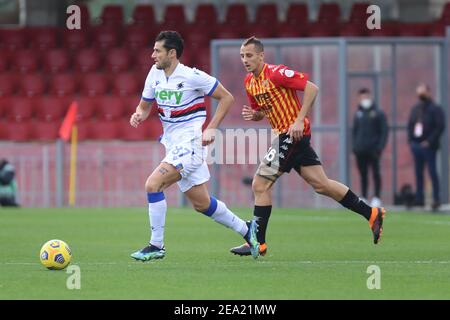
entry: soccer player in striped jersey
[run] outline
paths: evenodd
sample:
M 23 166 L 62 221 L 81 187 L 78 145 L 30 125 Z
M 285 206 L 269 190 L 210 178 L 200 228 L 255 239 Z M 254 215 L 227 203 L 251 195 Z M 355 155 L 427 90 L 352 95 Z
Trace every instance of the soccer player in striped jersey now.
M 244 81 L 245 88 L 251 106 L 244 106 L 242 112 L 243 118 L 248 121 L 258 121 L 267 118 L 272 128 L 278 135 L 259 166 L 253 180 L 252 187 L 255 198 L 254 216 L 260 226 L 257 235 L 260 245 L 260 254 L 264 255 L 267 250 L 266 237 L 266 229 L 272 209 L 272 186 L 281 175 L 293 169 L 318 193 L 330 197 L 345 207 L 361 215 L 368 220 L 375 244 L 379 242 L 382 231 L 382 226 L 385 213 L 384 208 L 373 208 L 369 206 L 357 196 L 346 186 L 327 177 L 317 155 L 310 144 L 311 134 L 310 122 L 307 115 L 314 102 L 318 92 L 318 87 L 308 79 L 308 74 L 292 70 L 283 65 L 272 65 L 264 62 L 264 47 L 262 41 L 252 36 L 242 44 L 240 51 L 241 59 L 245 68 L 249 72 Z M 232 248 L 231 252 L 238 255 L 249 255 L 250 251 L 247 243 L 237 247 Z M 297 90 L 304 91 L 303 103 L 300 102 L 296 94 Z
M 131 255 L 134 259 L 144 261 L 163 258 L 166 253 L 164 245 L 164 233 L 167 205 L 163 191 L 175 182 L 193 205 L 194 209 L 210 217 L 215 221 L 241 234 L 247 242 L 255 259 L 259 254 L 259 245 L 256 239 L 256 221 L 245 222 L 228 209 L 224 203 L 209 195 L 206 184 L 210 177 L 208 167 L 205 161 L 207 152 L 206 146 L 215 141 L 214 132 L 224 118 L 234 101 L 233 96 L 214 78 L 204 72 L 181 64 L 179 59 L 183 51 L 183 39 L 176 31 L 163 31 L 156 37 L 152 56 L 154 63 L 146 79 L 141 101 L 130 119 L 130 126 L 137 127 L 149 116 L 151 104 L 156 101 L 164 133 L 161 140 L 166 150 L 166 156 L 146 180 L 145 187 L 147 193 L 151 235 L 149 244 Z M 217 111 L 203 133 L 202 127 L 206 118 L 205 94 L 219 100 Z

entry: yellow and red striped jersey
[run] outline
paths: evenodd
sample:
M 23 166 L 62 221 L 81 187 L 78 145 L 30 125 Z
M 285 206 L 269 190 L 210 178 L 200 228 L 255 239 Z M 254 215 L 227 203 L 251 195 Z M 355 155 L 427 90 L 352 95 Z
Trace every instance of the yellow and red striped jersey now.
M 296 94 L 296 90 L 304 91 L 308 78 L 307 74 L 292 70 L 283 65 L 271 65 L 266 63 L 258 77 L 254 77 L 251 72 L 246 76 L 244 81 L 246 92 L 252 108 L 259 111 L 263 111 L 272 127 L 276 131 L 280 134 L 285 133 L 294 122 L 298 115 L 302 106 Z M 305 117 L 305 122 L 304 135 L 310 135 L 311 133 L 309 118 Z

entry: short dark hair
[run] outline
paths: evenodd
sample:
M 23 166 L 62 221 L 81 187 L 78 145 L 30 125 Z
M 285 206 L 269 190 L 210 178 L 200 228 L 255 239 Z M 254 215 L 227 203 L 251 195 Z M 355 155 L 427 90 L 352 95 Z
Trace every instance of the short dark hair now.
M 245 46 L 252 44 L 254 44 L 258 52 L 264 52 L 264 46 L 262 42 L 257 38 L 254 36 L 252 36 L 244 41 L 242 45 Z
M 180 58 L 183 52 L 184 46 L 184 41 L 181 36 L 177 31 L 161 31 L 158 35 L 155 40 L 155 42 L 162 41 L 164 41 L 163 47 L 167 50 L 175 49 L 177 58 L 178 59 Z
M 359 95 L 366 94 L 370 94 L 371 92 L 369 89 L 364 87 L 365 88 L 361 88 L 358 92 Z

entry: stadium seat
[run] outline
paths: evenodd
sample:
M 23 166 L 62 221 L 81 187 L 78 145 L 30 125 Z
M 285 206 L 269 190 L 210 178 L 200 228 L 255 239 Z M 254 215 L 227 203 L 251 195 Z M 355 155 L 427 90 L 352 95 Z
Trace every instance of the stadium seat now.
M 366 32 L 367 28 L 365 24 L 362 24 L 358 22 L 346 22 L 341 24 L 340 28 L 339 33 L 340 36 L 351 37 L 355 37 L 364 36 Z
M 38 120 L 43 121 L 57 121 L 61 122 L 69 106 L 71 99 L 67 98 L 49 95 L 50 96 L 39 97 L 41 98 L 34 99 L 35 103 L 35 115 Z
M 147 48 L 152 44 L 155 37 L 155 34 L 145 27 L 141 25 L 130 25 L 126 26 L 126 30 L 124 36 L 124 42 L 123 46 L 132 50 L 137 50 L 143 48 Z
M 91 119 L 95 116 L 95 99 L 91 97 L 81 96 L 76 99 L 78 105 L 77 114 L 77 121 L 83 121 Z
M 180 27 L 184 27 L 186 24 L 186 20 L 184 12 L 184 6 L 180 4 L 170 4 L 165 7 L 163 22 L 162 24 L 165 25 L 172 25 Z M 181 28 L 175 28 L 175 30 L 179 30 Z
M 136 94 L 138 95 L 122 96 L 121 98 L 124 110 L 124 117 L 128 120 L 131 115 L 131 114 L 135 112 L 141 98 L 141 94 Z M 153 107 L 150 112 L 150 116 L 151 116 L 157 113 L 154 109 Z
M 9 122 L 5 123 L 6 139 L 9 140 L 17 142 L 26 142 L 30 140 L 30 136 L 32 125 L 32 121 L 30 120 L 26 120 L 28 121 L 18 122 Z
M 58 46 L 58 29 L 55 27 L 29 27 L 28 30 L 28 37 L 30 40 L 30 47 L 35 49 L 42 50 L 47 50 L 55 48 Z
M 152 66 L 153 64 L 153 60 L 151 57 L 152 53 L 152 49 L 143 49 L 137 51 L 134 58 L 135 64 L 135 70 L 149 73 L 148 72 Z
M 76 78 L 74 74 L 70 73 L 62 73 L 60 74 L 55 74 L 51 77 L 49 89 L 49 93 L 59 96 L 68 96 L 72 95 L 76 92 L 78 87 Z
M 97 117 L 96 118 L 101 121 L 106 120 L 110 121 L 112 120 L 116 120 L 124 116 L 124 108 L 123 101 L 120 97 L 112 96 L 102 96 L 96 98 L 94 103 Z
M 91 19 L 89 9 L 86 4 L 80 3 L 77 4 L 80 9 L 81 19 L 81 30 L 84 30 L 89 29 L 90 25 L 90 21 Z
M 0 73 L 2 73 L 8 70 L 10 62 L 9 63 L 10 57 L 9 52 L 8 52 L 5 50 L 1 50 L 0 53 Z
M 428 23 L 401 23 L 400 25 L 399 23 L 398 34 L 400 36 L 405 36 L 403 37 L 410 36 L 416 37 L 423 36 L 428 36 L 431 32 L 432 28 L 432 24 Z
M 71 60 L 69 55 L 65 49 L 52 49 L 43 53 L 43 58 L 42 58 L 44 69 L 45 70 L 52 73 L 58 73 L 67 71 L 69 68 Z
M 231 26 L 246 26 L 249 21 L 248 19 L 247 8 L 245 4 L 235 3 L 234 4 L 230 4 L 227 8 L 225 20 L 225 24 L 227 24 Z
M 79 51 L 75 56 L 74 61 L 76 70 L 82 72 L 92 72 L 97 70 L 101 68 L 102 58 L 100 54 L 97 49 L 91 48 L 84 48 Z
M 114 48 L 108 51 L 105 58 L 106 68 L 109 72 L 115 72 L 113 73 L 122 72 L 128 70 L 130 67 L 131 62 L 131 58 L 129 54 L 129 49 L 125 47 L 119 48 Z
M 124 96 L 135 94 L 137 94 L 141 88 L 145 84 L 139 84 L 137 80 L 136 75 L 133 73 L 120 73 L 115 76 L 114 76 L 112 85 L 113 89 L 113 93 L 117 95 Z
M 308 8 L 306 4 L 300 3 L 290 3 L 286 12 L 286 21 L 285 19 L 286 24 L 298 26 L 299 25 L 307 25 L 309 21 Z
M 28 73 L 33 72 L 37 70 L 39 65 L 39 53 L 32 49 L 22 49 L 24 50 L 19 50 L 14 53 L 11 58 L 12 62 L 13 70 L 23 73 Z
M 107 93 L 109 89 L 109 80 L 107 76 L 101 73 L 88 73 L 81 76 L 80 82 L 81 93 L 90 97 L 95 96 L 103 95 Z
M 326 37 L 337 36 L 339 31 L 339 24 L 331 22 L 327 23 L 319 22 L 313 22 L 308 25 L 308 36 L 311 37 Z
M 47 85 L 45 79 L 43 75 L 39 73 L 32 74 L 26 74 L 19 77 L 19 93 L 26 96 L 31 97 L 41 95 L 46 92 Z
M 30 137 L 32 140 L 43 141 L 52 141 L 56 140 L 59 136 L 59 129 L 61 125 L 61 121 L 33 121 L 30 130 Z
M 267 3 L 265 4 L 261 4 L 257 7 L 256 11 L 255 24 L 260 24 L 266 26 L 272 26 L 277 24 L 278 22 L 278 14 L 277 5 L 274 3 Z
M 265 25 L 261 24 L 253 24 L 249 25 L 247 30 L 248 34 L 254 35 L 258 38 L 270 38 L 275 36 L 277 31 L 277 29 L 272 27 L 269 27 Z
M 279 23 L 276 29 L 276 36 L 282 38 L 287 37 L 285 38 L 301 37 L 305 36 L 308 32 L 307 27 L 306 25 L 298 26 L 288 23 Z
M 212 4 L 199 4 L 196 8 L 195 15 L 194 24 L 201 26 L 205 26 L 208 27 L 213 26 L 218 24 L 218 20 L 217 13 L 215 6 Z
M 32 118 L 34 113 L 34 107 L 33 109 L 34 104 L 33 99 L 21 97 L 10 97 L 9 100 L 9 107 L 6 111 L 6 116 L 10 121 L 18 122 L 25 121 Z
M 158 116 L 154 116 L 156 117 L 149 118 L 147 123 L 146 124 L 150 129 L 150 134 L 149 138 L 152 140 L 157 140 L 160 138 L 163 133 L 161 122 Z
M 132 127 L 127 119 L 124 119 L 118 122 L 118 127 L 120 138 L 126 141 L 152 140 L 157 140 L 162 133 L 162 129 L 161 124 L 159 119 L 155 118 L 148 118 L 147 120 L 136 128 Z
M 97 48 L 104 49 L 109 49 L 118 46 L 121 40 L 120 30 L 118 29 L 116 25 L 112 25 L 106 26 L 100 25 L 102 26 L 97 26 L 92 28 L 93 32 L 93 46 Z
M 86 48 L 90 43 L 90 39 L 89 32 L 85 29 L 78 30 L 76 29 L 72 30 L 64 29 L 64 30 L 61 36 L 62 42 L 64 47 L 71 50 L 79 50 L 83 48 Z
M 221 39 L 229 39 L 242 38 L 247 36 L 248 34 L 246 33 L 247 23 L 243 26 L 233 26 L 225 23 L 225 24 L 220 25 L 217 30 L 215 36 L 216 38 Z
M 351 10 L 349 20 L 349 22 L 353 23 L 357 23 L 362 25 L 365 26 L 366 22 L 367 19 L 369 15 L 367 13 L 367 7 L 371 4 L 367 3 L 364 3 L 358 2 L 353 4 Z
M 152 5 L 136 5 L 133 11 L 133 24 L 143 26 L 149 27 L 150 26 L 154 26 L 156 23 L 154 9 Z
M 210 73 L 211 68 L 211 64 L 210 59 L 211 59 L 210 55 L 210 51 L 209 49 L 207 50 L 203 50 L 198 52 L 195 56 L 195 62 L 194 66 L 199 69 L 207 73 Z
M 5 114 L 5 118 L 6 116 L 6 111 L 9 107 L 9 98 L 5 97 L 1 99 L 0 100 L 0 120 L 2 119 Z
M 441 37 L 445 36 L 446 33 L 445 28 L 446 30 L 446 25 L 439 21 L 437 21 L 433 23 L 430 29 L 429 34 L 431 36 L 436 36 Z
M 0 96 L 1 98 L 9 96 L 15 93 L 16 89 L 17 78 L 15 73 L 0 73 Z
M 190 66 L 194 60 L 194 56 L 195 56 L 197 51 L 200 50 L 204 50 L 204 48 L 208 48 L 209 46 L 209 44 L 207 43 L 203 43 L 203 46 L 200 46 L 200 42 L 196 42 L 196 45 L 194 46 L 189 46 L 189 48 L 185 48 L 183 51 L 183 53 L 180 59 L 180 62 L 185 65 Z
M 211 39 L 212 38 L 213 30 L 205 30 L 205 27 L 202 27 L 198 25 L 193 25 L 188 28 L 188 31 L 184 37 L 183 35 L 185 42 L 189 44 L 188 48 L 185 47 L 185 50 L 193 49 L 194 51 L 197 50 L 203 49 L 203 47 L 208 46 Z M 183 54 L 184 56 L 184 52 L 183 50 Z
M 93 121 L 90 125 L 90 137 L 94 139 L 101 140 L 107 140 L 118 139 L 120 138 L 119 133 L 119 122 L 117 121 Z
M 78 141 L 84 141 L 90 139 L 91 139 L 91 126 L 92 120 L 85 119 L 85 120 L 78 121 L 76 122 L 77 130 L 77 135 Z
M 9 139 L 8 134 L 7 128 L 8 122 L 0 117 L 0 141 L 4 140 L 8 140 Z M 1 105 L 1 101 L 0 103 Z
M 26 29 L 22 28 L 15 29 L 0 29 L 0 48 L 7 50 L 12 51 L 23 49 L 27 46 L 27 42 Z
M 124 20 L 123 15 L 123 7 L 120 5 L 107 5 L 103 7 L 103 8 L 101 16 L 101 24 L 107 26 L 119 26 L 123 25 Z
M 340 21 L 340 16 L 341 14 L 339 4 L 335 3 L 323 3 L 320 5 L 319 12 L 317 22 L 322 23 L 329 23 L 334 25 L 339 23 Z
M 380 29 L 367 30 L 366 33 L 367 36 L 376 37 L 385 37 L 396 36 L 398 33 L 398 28 L 399 30 L 400 26 L 401 25 L 396 22 L 383 22 Z

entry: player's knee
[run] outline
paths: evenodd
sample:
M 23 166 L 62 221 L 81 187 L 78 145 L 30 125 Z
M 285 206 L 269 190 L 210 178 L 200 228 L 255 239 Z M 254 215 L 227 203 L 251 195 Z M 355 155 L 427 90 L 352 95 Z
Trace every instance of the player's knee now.
M 312 182 L 311 185 L 314 189 L 316 193 L 324 195 L 328 195 L 329 193 L 329 185 L 328 181 L 317 180 Z
M 205 202 L 193 202 L 192 204 L 195 211 L 202 213 L 206 212 L 209 208 L 209 203 Z
M 270 187 L 267 185 L 263 183 L 262 183 L 256 179 L 254 179 L 252 183 L 252 189 L 254 194 L 263 194 L 269 191 Z
M 162 187 L 161 184 L 156 181 L 150 179 L 148 180 L 147 180 L 145 185 L 145 189 L 147 193 L 161 192 L 162 191 Z

